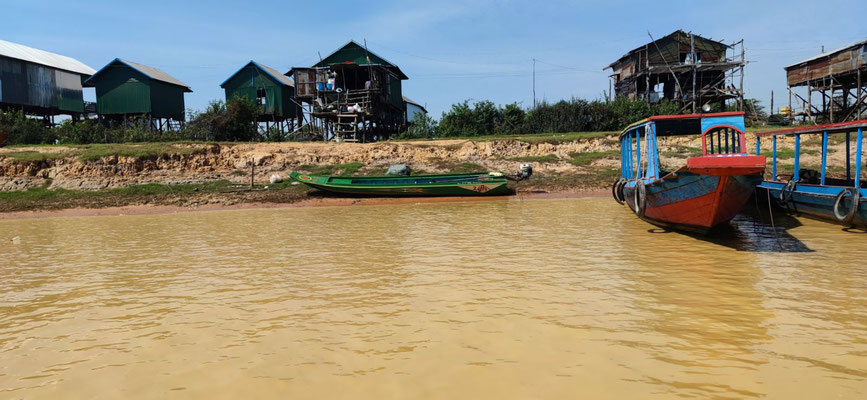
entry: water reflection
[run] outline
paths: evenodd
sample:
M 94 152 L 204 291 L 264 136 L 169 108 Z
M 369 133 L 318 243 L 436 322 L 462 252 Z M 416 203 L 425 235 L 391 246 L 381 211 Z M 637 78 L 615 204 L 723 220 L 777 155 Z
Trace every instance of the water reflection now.
M 577 199 L 454 203 L 190 213 L 186 214 L 0 221 L 0 243 L 20 236 L 19 244 L 0 246 L 0 368 L 0 397 L 284 397 L 301 398 L 536 397 L 643 398 L 700 397 L 855 397 L 866 389 L 867 269 L 861 261 L 867 254 L 858 236 L 815 221 L 794 222 L 775 215 L 781 246 L 758 216 L 734 220 L 730 237 L 715 241 L 656 229 L 608 199 Z

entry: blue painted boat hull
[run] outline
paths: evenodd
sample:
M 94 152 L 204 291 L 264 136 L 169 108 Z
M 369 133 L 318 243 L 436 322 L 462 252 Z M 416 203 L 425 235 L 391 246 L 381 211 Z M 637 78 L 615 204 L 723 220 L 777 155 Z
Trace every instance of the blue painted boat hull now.
M 774 204 L 794 214 L 800 214 L 829 222 L 840 224 L 834 214 L 834 204 L 837 196 L 845 187 L 800 184 L 796 186 L 789 201 L 784 204 L 780 199 L 780 193 L 785 186 L 785 182 L 765 181 L 759 187 L 759 196 L 765 196 L 769 194 Z M 861 189 L 861 199 L 852 225 L 862 228 L 867 228 L 867 189 Z M 848 202 L 843 204 L 848 207 Z

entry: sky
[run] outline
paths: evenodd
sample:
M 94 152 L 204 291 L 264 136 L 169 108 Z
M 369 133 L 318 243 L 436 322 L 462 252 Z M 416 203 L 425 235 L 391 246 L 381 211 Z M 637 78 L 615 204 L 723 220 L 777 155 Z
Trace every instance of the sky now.
M 220 84 L 251 59 L 284 72 L 295 66 L 310 66 L 351 40 L 368 44 L 368 49 L 399 66 L 410 79 L 403 82 L 403 94 L 426 107 L 436 118 L 456 102 L 490 100 L 502 105 L 515 102 L 527 108 L 533 104 L 533 59 L 537 59 L 535 76 L 536 100 L 557 101 L 574 97 L 589 99 L 602 98 L 610 86 L 606 66 L 627 52 L 650 41 L 648 32 L 656 39 L 679 29 L 728 43 L 744 39 L 747 61 L 745 84 L 746 95 L 768 106 L 771 90 L 775 93 L 775 109 L 787 101 L 784 66 L 820 54 L 822 46 L 829 51 L 867 38 L 864 0 L 842 0 L 769 2 L 761 1 L 692 2 L 640 1 L 525 1 L 443 0 L 431 2 L 334 0 L 326 2 L 155 0 L 144 2 L 44 0 L 36 1 L 0 0 L 0 39 L 73 57 L 97 70 L 117 57 L 162 69 L 193 88 L 185 97 L 187 109 L 202 110 L 211 100 L 225 98 Z M 84 94 L 91 100 L 94 96 L 91 89 Z

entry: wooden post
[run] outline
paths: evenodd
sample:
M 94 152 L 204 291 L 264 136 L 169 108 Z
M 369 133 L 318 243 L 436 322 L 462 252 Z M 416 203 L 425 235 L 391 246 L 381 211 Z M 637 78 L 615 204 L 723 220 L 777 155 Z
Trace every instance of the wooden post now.
M 794 119 L 792 107 L 792 95 L 791 86 L 788 86 L 788 107 L 789 119 L 792 123 Z
M 807 104 L 807 114 L 808 118 L 812 120 L 812 116 L 811 112 L 812 106 L 811 97 L 812 89 L 813 91 L 812 85 L 809 81 L 808 83 Z
M 741 47 L 741 65 L 740 69 L 739 90 L 739 105 L 740 111 L 744 111 L 744 96 L 743 83 L 744 79 L 745 57 L 745 51 L 743 39 L 740 41 Z
M 694 39 L 693 34 L 690 33 L 690 46 L 692 69 L 692 113 L 695 114 L 696 112 L 697 101 L 696 96 L 696 82 L 697 78 L 696 61 L 696 57 L 694 43 Z
M 254 160 L 254 158 L 251 158 L 251 163 L 250 161 L 251 167 L 250 187 L 252 190 L 254 187 L 255 163 Z
M 645 73 L 646 79 L 645 98 L 645 102 L 649 102 L 650 81 L 649 58 L 649 45 L 646 45 L 645 50 Z
M 773 90 L 771 90 L 770 101 L 770 114 L 773 115 L 774 113 L 774 94 Z
M 857 79 L 857 96 L 855 104 L 857 109 L 857 118 L 855 119 L 861 120 L 862 96 L 862 91 L 861 72 L 860 68 L 856 71 Z

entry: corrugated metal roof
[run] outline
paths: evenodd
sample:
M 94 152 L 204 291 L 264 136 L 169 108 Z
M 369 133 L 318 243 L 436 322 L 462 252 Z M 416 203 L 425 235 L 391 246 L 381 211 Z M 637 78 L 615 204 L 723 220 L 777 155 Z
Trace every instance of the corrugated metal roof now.
M 797 62 L 786 67 L 783 68 L 787 70 L 787 69 L 791 68 L 796 67 L 802 64 L 808 63 L 822 58 L 829 57 L 837 53 L 856 47 L 867 44 L 867 38 L 858 42 L 825 53 Z
M 97 71 L 78 60 L 69 57 L 2 40 L 0 40 L 0 56 L 8 57 L 46 66 L 83 75 L 91 75 Z
M 279 82 L 281 84 L 286 86 L 295 87 L 294 83 L 288 76 L 280 74 L 278 71 L 272 68 L 251 60 L 228 78 L 224 82 L 220 84 L 220 87 L 223 87 L 239 73 L 251 64 L 266 72 L 269 75 Z
M 124 64 L 133 69 L 136 70 L 151 79 L 164 82 L 184 88 L 186 92 L 192 92 L 191 88 L 187 85 L 159 69 L 141 64 L 117 58 L 92 75 L 85 83 L 89 84 L 92 81 L 104 70 L 113 64 L 118 63 Z
M 116 59 L 116 60 L 126 64 L 144 74 L 152 79 L 175 85 L 183 87 L 191 91 L 190 87 L 186 84 L 176 79 L 163 71 L 156 68 L 121 59 Z
M 264 70 L 281 83 L 288 86 L 294 87 L 294 83 L 288 76 L 281 74 L 276 70 L 267 66 L 251 61 L 253 63 L 259 67 Z
M 426 114 L 427 112 L 427 111 L 425 107 L 418 103 L 412 100 L 405 96 L 402 96 L 403 101 L 406 103 L 412 104 L 422 109 Z

